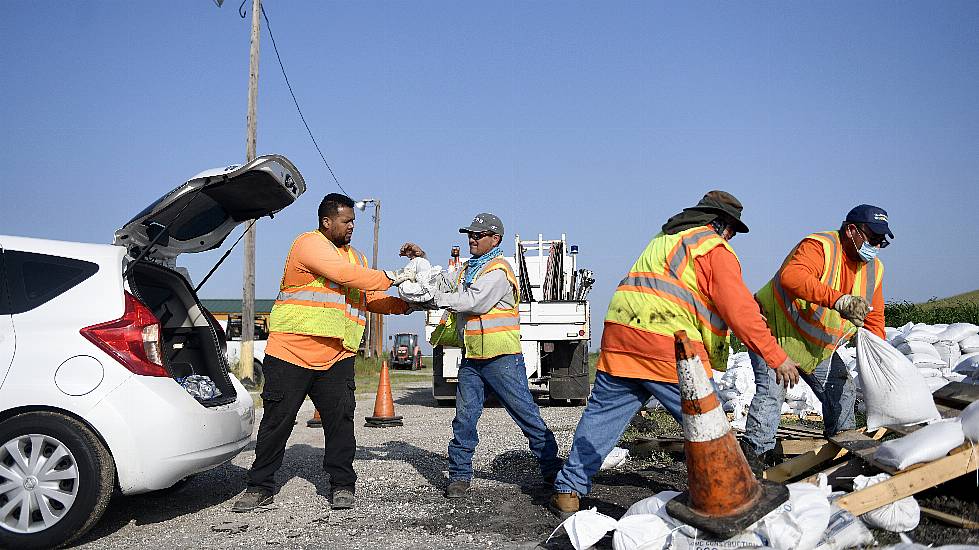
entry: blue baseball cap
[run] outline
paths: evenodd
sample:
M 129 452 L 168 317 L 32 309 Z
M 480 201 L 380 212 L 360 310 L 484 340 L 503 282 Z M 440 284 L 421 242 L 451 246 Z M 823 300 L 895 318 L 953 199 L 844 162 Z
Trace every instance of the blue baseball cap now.
M 863 204 L 857 206 L 850 210 L 845 219 L 845 222 L 865 224 L 870 230 L 879 235 L 886 235 L 893 239 L 894 237 L 888 226 L 888 217 L 887 213 L 884 209 L 871 205 Z

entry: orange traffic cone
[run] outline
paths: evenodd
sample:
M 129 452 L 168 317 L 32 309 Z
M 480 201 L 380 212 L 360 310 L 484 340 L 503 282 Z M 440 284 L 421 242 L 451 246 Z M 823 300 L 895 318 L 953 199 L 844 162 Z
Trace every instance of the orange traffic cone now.
M 314 414 L 312 418 L 307 421 L 307 427 L 313 428 L 322 426 L 322 422 L 319 411 L 316 409 L 314 409 Z
M 787 500 L 789 493 L 786 486 L 766 480 L 759 482 L 750 469 L 699 358 L 684 331 L 677 331 L 675 335 L 677 364 L 683 423 L 685 460 L 688 473 L 688 490 L 667 503 L 667 511 L 670 516 L 724 540 L 736 535 Z
M 365 427 L 384 427 L 403 426 L 403 416 L 394 416 L 394 407 L 387 361 L 383 361 L 376 396 L 373 416 L 367 417 Z

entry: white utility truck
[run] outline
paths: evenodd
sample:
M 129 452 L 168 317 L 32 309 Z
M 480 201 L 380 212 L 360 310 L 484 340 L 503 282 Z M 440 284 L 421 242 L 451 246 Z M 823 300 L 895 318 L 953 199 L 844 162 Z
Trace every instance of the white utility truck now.
M 547 396 L 552 404 L 583 404 L 590 393 L 588 374 L 588 346 L 590 338 L 590 311 L 587 296 L 594 282 L 592 271 L 577 268 L 577 246 L 567 246 L 563 233 L 560 240 L 544 240 L 542 234 L 535 240 L 521 241 L 519 234 L 515 238 L 515 256 L 505 258 L 513 268 L 519 284 L 520 340 L 525 362 L 529 387 L 534 394 Z M 439 404 L 450 404 L 455 400 L 458 371 L 462 356 L 462 349 L 437 345 L 433 351 L 433 395 Z M 444 314 L 444 310 L 429 311 L 426 320 L 426 339 L 430 340 L 432 333 Z M 450 279 L 454 280 L 461 265 L 458 247 L 453 247 L 448 269 Z

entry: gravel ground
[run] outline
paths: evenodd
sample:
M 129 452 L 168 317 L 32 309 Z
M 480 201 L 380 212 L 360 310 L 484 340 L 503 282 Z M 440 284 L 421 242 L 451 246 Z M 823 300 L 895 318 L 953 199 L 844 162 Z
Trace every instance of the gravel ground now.
M 83 549 L 164 547 L 169 548 L 262 548 L 282 545 L 291 548 L 395 549 L 544 548 L 562 550 L 572 548 L 563 533 L 544 544 L 558 521 L 543 508 L 550 490 L 542 484 L 525 439 L 502 407 L 489 407 L 478 425 L 481 439 L 474 458 L 476 476 L 471 494 L 466 499 L 448 500 L 441 495 L 446 482 L 446 446 L 451 436 L 452 408 L 434 406 L 428 380 L 410 383 L 394 392 L 396 413 L 405 417 L 405 426 L 381 429 L 363 427 L 362 419 L 373 411 L 373 396 L 358 396 L 356 461 L 358 503 L 354 509 L 331 511 L 328 501 L 329 484 L 321 467 L 323 432 L 304 426 L 312 411 L 311 403 L 304 404 L 277 477 L 280 487 L 272 506 L 244 515 L 230 512 L 231 504 L 244 488 L 246 471 L 255 456 L 252 444 L 229 464 L 195 476 L 170 490 L 131 497 L 115 496 L 101 522 L 76 546 Z M 595 506 L 602 512 L 618 518 L 630 504 L 664 489 L 684 490 L 687 474 L 681 457 L 658 452 L 655 456 L 631 459 L 622 468 L 598 474 L 593 493 L 583 499 L 583 507 Z M 922 504 L 979 521 L 975 488 L 959 480 L 956 489 L 934 491 L 921 499 Z M 544 407 L 541 412 L 557 438 L 561 453 L 565 456 L 583 407 Z M 909 535 L 917 542 L 942 544 L 979 542 L 975 533 L 923 519 L 921 526 Z M 676 435 L 679 427 L 663 414 L 636 422 L 625 436 Z M 897 543 L 897 535 L 875 531 L 881 543 Z M 606 536 L 596 547 L 611 548 L 611 538 Z

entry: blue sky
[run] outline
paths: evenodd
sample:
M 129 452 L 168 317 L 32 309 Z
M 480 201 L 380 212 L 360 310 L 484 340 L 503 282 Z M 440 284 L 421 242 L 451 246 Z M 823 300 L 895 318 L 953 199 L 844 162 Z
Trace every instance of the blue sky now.
M 510 235 L 567 237 L 580 246 L 579 265 L 593 268 L 598 279 L 592 297 L 595 343 L 614 286 L 665 219 L 713 188 L 726 189 L 742 199 L 751 233 L 734 239 L 750 289 L 762 287 L 797 240 L 809 232 L 837 227 L 849 207 L 866 201 L 888 209 L 896 240 L 884 253 L 886 299 L 918 301 L 977 289 L 979 175 L 979 2 L 486 2 L 267 2 L 266 11 L 303 112 L 345 189 L 355 198 L 374 197 L 382 201 L 380 266 L 398 267 L 397 246 L 406 239 L 418 242 L 442 262 L 453 244 L 465 245 L 457 231 L 479 210 L 500 214 Z M 250 20 L 239 18 L 234 0 L 219 9 L 208 0 L 161 2 L 7 2 L 0 26 L 0 178 L 0 234 L 109 243 L 114 230 L 152 200 L 202 169 L 243 161 Z M 259 222 L 257 295 L 274 298 L 288 245 L 296 234 L 314 227 L 316 206 L 324 194 L 338 190 L 305 133 L 282 78 L 263 22 L 257 150 L 285 154 L 297 164 L 309 185 L 306 196 L 274 220 Z M 204 298 L 240 295 L 241 263 L 237 252 L 202 290 Z M 198 281 L 222 252 L 211 252 L 181 259 Z M 353 244 L 370 253 L 370 212 L 360 216 Z M 421 331 L 421 314 L 388 323 L 395 330 Z

